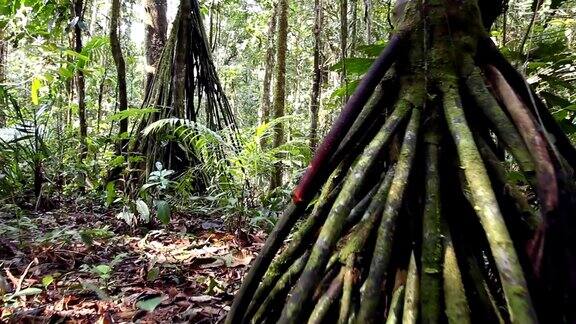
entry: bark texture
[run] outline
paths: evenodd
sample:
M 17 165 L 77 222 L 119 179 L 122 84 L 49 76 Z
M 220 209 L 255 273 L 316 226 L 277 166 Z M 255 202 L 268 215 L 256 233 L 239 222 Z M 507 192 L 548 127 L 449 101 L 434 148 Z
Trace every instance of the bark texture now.
M 313 77 L 312 90 L 310 104 L 310 118 L 311 122 L 310 127 L 309 144 L 313 151 L 317 144 L 318 122 L 321 96 L 322 74 L 322 56 L 321 52 L 322 44 L 323 9 L 323 0 L 315 0 L 315 13 L 314 36 L 315 42 L 313 60 Z
M 7 51 L 8 51 L 7 44 L 4 40 L 4 38 L 3 31 L 0 31 L 0 84 L 1 84 L 5 82 L 6 71 L 6 67 Z M 6 115 L 5 117 L 4 112 L 0 111 L 0 127 L 4 127 L 5 125 L 6 119 Z
M 149 90 L 156 71 L 158 62 L 167 39 L 167 30 L 168 24 L 166 15 L 167 7 L 167 0 L 144 0 L 144 7 L 146 12 L 145 27 L 145 36 L 146 68 L 147 77 L 146 78 L 146 92 Z
M 120 41 L 119 31 L 120 9 L 121 5 L 120 0 L 112 0 L 110 19 L 110 42 L 112 54 L 116 67 L 117 72 L 118 94 L 118 111 L 121 112 L 128 109 L 128 105 L 126 75 L 126 69 Z M 119 156 L 126 148 L 127 141 L 128 123 L 128 119 L 125 118 L 119 121 L 119 137 L 125 139 L 122 139 L 118 142 L 116 151 Z
M 288 26 L 288 0 L 278 0 L 278 22 L 276 64 L 276 75 L 273 102 L 273 117 L 276 119 L 284 116 L 285 112 L 286 90 L 286 62 L 287 48 Z M 282 185 L 282 162 L 277 162 L 274 166 L 270 181 L 270 189 L 274 189 Z M 284 143 L 284 127 L 282 123 L 277 123 L 274 127 L 274 134 L 272 147 L 276 148 Z
M 86 117 L 85 86 L 85 76 L 82 68 L 78 68 L 75 76 L 77 96 L 79 127 L 79 134 L 81 146 L 81 151 L 80 158 L 81 162 L 87 156 L 88 152 L 87 142 L 86 141 L 88 129 Z M 83 20 L 84 9 L 83 0 L 74 0 L 72 3 L 72 14 L 76 22 L 73 27 L 74 51 L 81 54 L 83 47 L 81 23 Z
M 271 101 L 270 97 L 271 89 L 271 85 L 275 63 L 275 48 L 276 50 L 275 41 L 276 29 L 278 17 L 278 12 L 279 6 L 275 6 L 272 12 L 268 26 L 267 37 L 267 45 L 265 63 L 265 70 L 262 88 L 262 93 L 260 101 L 259 122 L 261 124 L 269 122 Z

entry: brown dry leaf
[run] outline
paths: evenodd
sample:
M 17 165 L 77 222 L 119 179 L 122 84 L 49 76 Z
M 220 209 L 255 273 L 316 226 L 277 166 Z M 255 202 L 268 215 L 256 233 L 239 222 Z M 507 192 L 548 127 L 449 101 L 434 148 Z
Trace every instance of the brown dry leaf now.
M 249 265 L 253 258 L 253 256 L 251 255 L 242 255 L 239 257 L 235 257 L 234 256 L 233 261 L 229 266 L 229 267 L 234 268 L 240 266 L 245 266 Z
M 205 264 L 201 264 L 199 267 L 202 269 L 215 268 L 224 266 L 227 263 L 221 258 L 219 258 L 214 261 L 210 263 Z
M 77 302 L 79 298 L 73 295 L 68 295 L 66 296 L 65 296 L 57 302 L 56 303 L 54 307 L 54 310 L 59 311 L 69 310 L 69 304 L 73 305 L 78 303 Z
M 114 322 L 109 312 L 107 310 L 104 314 L 100 315 L 100 318 L 94 323 L 97 324 L 113 324 Z

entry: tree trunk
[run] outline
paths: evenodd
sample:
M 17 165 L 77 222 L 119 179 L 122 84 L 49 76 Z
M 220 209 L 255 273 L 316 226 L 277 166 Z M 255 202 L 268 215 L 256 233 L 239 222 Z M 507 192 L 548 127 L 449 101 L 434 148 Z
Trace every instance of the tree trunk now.
M 315 150 L 317 143 L 318 123 L 320 103 L 322 78 L 321 63 L 322 58 L 321 51 L 322 45 L 321 40 L 323 20 L 323 4 L 322 0 L 315 0 L 315 16 L 314 35 L 315 39 L 313 65 L 313 80 L 310 107 L 310 121 L 311 119 L 309 139 L 311 149 Z
M 288 0 L 278 0 L 278 23 L 276 63 L 276 75 L 273 106 L 274 119 L 276 119 L 284 116 L 285 104 L 286 55 L 287 51 L 288 21 Z M 274 189 L 278 187 L 282 184 L 282 163 L 279 162 L 275 164 L 270 183 L 270 188 Z M 273 147 L 276 148 L 280 146 L 284 141 L 284 128 L 282 123 L 277 123 L 274 128 L 274 134 Z
M 342 63 L 342 68 L 340 76 L 341 82 L 341 86 L 347 86 L 347 74 L 345 60 L 347 56 L 348 38 L 348 4 L 347 0 L 340 0 L 340 59 Z M 346 100 L 348 97 L 346 94 Z
M 358 30 L 359 26 L 358 21 L 358 0 L 352 0 L 351 8 L 352 14 L 350 26 L 351 29 L 350 34 L 350 38 L 351 46 L 349 55 L 353 57 L 355 53 L 355 46 L 360 43 L 358 39 Z
M 364 14 L 364 18 L 366 30 L 366 43 L 370 44 L 372 41 L 372 21 L 373 7 L 372 0 L 364 0 L 365 10 Z
M 139 151 L 146 159 L 146 166 L 138 166 L 148 174 L 152 171 L 156 162 L 160 162 L 166 167 L 180 173 L 202 162 L 200 155 L 196 154 L 193 147 L 184 148 L 171 136 L 173 129 L 181 125 L 191 126 L 189 122 L 202 122 L 209 130 L 218 131 L 226 128 L 232 131 L 227 133 L 229 142 L 236 143 L 236 122 L 227 98 L 221 85 L 211 55 L 208 40 L 203 25 L 200 6 L 197 0 L 181 0 L 179 9 L 171 29 L 170 35 L 159 59 L 157 72 L 141 107 L 155 107 L 158 111 L 143 118 L 134 132 L 138 135 L 130 151 Z M 209 177 L 204 171 L 195 172 L 194 186 L 201 192 L 208 185 Z M 165 124 L 159 120 L 172 119 L 172 123 Z M 160 128 L 168 128 L 163 132 L 152 131 Z M 190 127 L 189 132 L 196 133 L 195 127 Z
M 88 152 L 87 143 L 87 127 L 85 93 L 85 76 L 82 67 L 77 68 L 76 77 L 77 101 L 78 107 L 79 127 L 79 131 L 81 146 L 80 160 L 83 161 Z M 74 51 L 81 54 L 83 48 L 81 23 L 83 20 L 84 7 L 83 6 L 83 0 L 73 0 L 73 15 L 75 20 L 77 20 L 74 26 Z
M 100 126 L 102 119 L 102 114 L 103 104 L 104 94 L 106 87 L 106 82 L 108 70 L 109 69 L 105 68 L 104 73 L 100 82 L 99 85 L 98 97 L 97 102 L 97 112 L 96 131 L 97 135 L 100 131 Z
M 4 40 L 4 34 L 2 30 L 0 30 L 0 84 L 5 83 L 6 69 L 7 48 L 7 44 Z M 6 123 L 6 116 L 5 116 L 3 111 L 0 111 L 0 127 L 4 127 Z
M 274 36 L 276 31 L 278 11 L 279 6 L 275 6 L 272 12 L 268 26 L 267 43 L 265 70 L 260 103 L 259 122 L 261 124 L 268 122 L 270 118 L 270 91 L 274 68 L 275 63 L 275 59 L 274 55 L 276 46 L 275 45 Z M 263 145 L 266 143 L 260 143 Z
M 120 0 L 112 0 L 110 19 L 110 42 L 112 54 L 116 67 L 117 72 L 118 92 L 118 111 L 122 112 L 128 109 L 126 78 L 126 70 L 125 63 L 120 43 L 119 32 L 120 8 L 121 7 Z M 126 134 L 128 130 L 128 118 L 123 118 L 119 123 L 119 136 L 120 140 L 117 144 L 116 154 L 119 155 L 124 151 L 127 143 Z
M 146 13 L 145 41 L 146 63 L 146 71 L 147 72 L 145 89 L 147 94 L 150 89 L 151 84 L 155 74 L 158 62 L 166 41 L 168 24 L 166 15 L 167 5 L 167 0 L 144 0 L 144 5 Z

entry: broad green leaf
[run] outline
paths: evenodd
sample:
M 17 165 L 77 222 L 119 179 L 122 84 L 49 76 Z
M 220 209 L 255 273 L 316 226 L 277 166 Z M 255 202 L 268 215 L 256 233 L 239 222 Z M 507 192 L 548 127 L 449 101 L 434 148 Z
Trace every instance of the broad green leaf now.
M 110 266 L 103 264 L 96 266 L 95 269 L 99 274 L 109 274 L 112 270 Z
M 135 202 L 136 208 L 140 216 L 140 219 L 146 223 L 148 223 L 150 219 L 150 211 L 147 205 L 143 200 L 139 199 Z
M 387 41 L 379 41 L 372 44 L 361 45 L 356 47 L 357 51 L 361 52 L 370 57 L 376 57 L 380 55 L 380 54 L 384 49 L 387 45 Z
M 109 162 L 112 167 L 116 167 L 122 165 L 125 161 L 124 156 L 118 155 L 120 156 L 117 156 Z
M 80 60 L 86 61 L 90 58 L 86 56 L 69 49 L 65 49 L 64 51 L 63 49 L 63 53 L 68 55 L 79 59 Z
M 47 287 L 54 282 L 54 277 L 51 275 L 47 275 L 42 278 L 42 284 L 45 288 Z
M 106 205 L 107 207 L 111 205 L 116 197 L 116 191 L 115 182 L 113 181 L 109 182 L 108 182 L 106 186 Z
M 116 215 L 116 219 L 117 218 L 124 220 L 129 226 L 133 226 L 135 222 L 134 214 L 126 210 L 124 210 Z
M 156 280 L 159 276 L 160 270 L 158 267 L 152 267 L 147 273 L 147 278 L 146 276 L 147 281 L 152 281 Z
M 153 297 L 148 299 L 137 301 L 136 305 L 139 309 L 150 312 L 154 311 L 157 306 L 164 300 L 164 296 L 156 296 L 158 297 Z
M 149 188 L 159 185 L 159 183 L 157 182 L 150 182 L 145 184 L 141 187 L 140 191 L 143 192 L 147 190 Z
M 29 296 L 37 295 L 41 293 L 43 290 L 39 288 L 30 287 L 30 288 L 23 289 L 13 294 L 12 297 Z
M 569 111 L 565 109 L 562 109 L 552 113 L 553 116 L 556 121 L 561 121 L 567 118 L 569 114 Z
M 160 200 L 156 202 L 157 216 L 160 221 L 164 224 L 168 224 L 170 221 L 170 206 L 167 201 L 162 200 Z
M 572 104 L 570 105 L 569 105 L 563 108 L 564 110 L 575 111 L 576 111 L 576 104 Z
M 61 66 L 58 70 L 59 75 L 67 79 L 72 78 L 74 74 L 72 70 L 68 68 L 62 67 Z
M 34 105 L 38 105 L 39 101 L 39 90 L 41 86 L 41 80 L 37 77 L 35 77 L 32 82 L 31 87 L 31 100 Z
M 331 98 L 341 98 L 347 95 L 351 95 L 359 84 L 360 80 L 354 80 L 345 85 L 342 86 L 333 91 L 331 95 Z
M 352 57 L 350 58 L 346 58 L 343 62 L 341 61 L 331 66 L 329 70 L 336 71 L 342 71 L 345 66 L 345 68 L 347 73 L 352 74 L 361 75 L 367 72 L 371 65 L 373 64 L 374 60 L 373 58 L 360 58 Z

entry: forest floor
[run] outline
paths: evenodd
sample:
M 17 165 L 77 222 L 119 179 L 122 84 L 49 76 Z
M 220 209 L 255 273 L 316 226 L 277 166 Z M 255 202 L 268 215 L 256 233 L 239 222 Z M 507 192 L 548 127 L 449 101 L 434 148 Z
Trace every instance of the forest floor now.
M 0 273 L 6 280 L 9 292 L 0 295 L 0 322 L 17 323 L 116 323 L 127 322 L 156 323 L 177 322 L 212 323 L 221 322 L 226 314 L 246 268 L 263 245 L 265 233 L 249 234 L 229 231 L 218 219 L 193 215 L 173 215 L 169 227 L 158 226 L 154 229 L 131 229 L 112 212 L 105 212 L 96 208 L 81 208 L 75 203 L 51 211 L 36 213 L 25 213 L 19 216 L 0 212 Z

